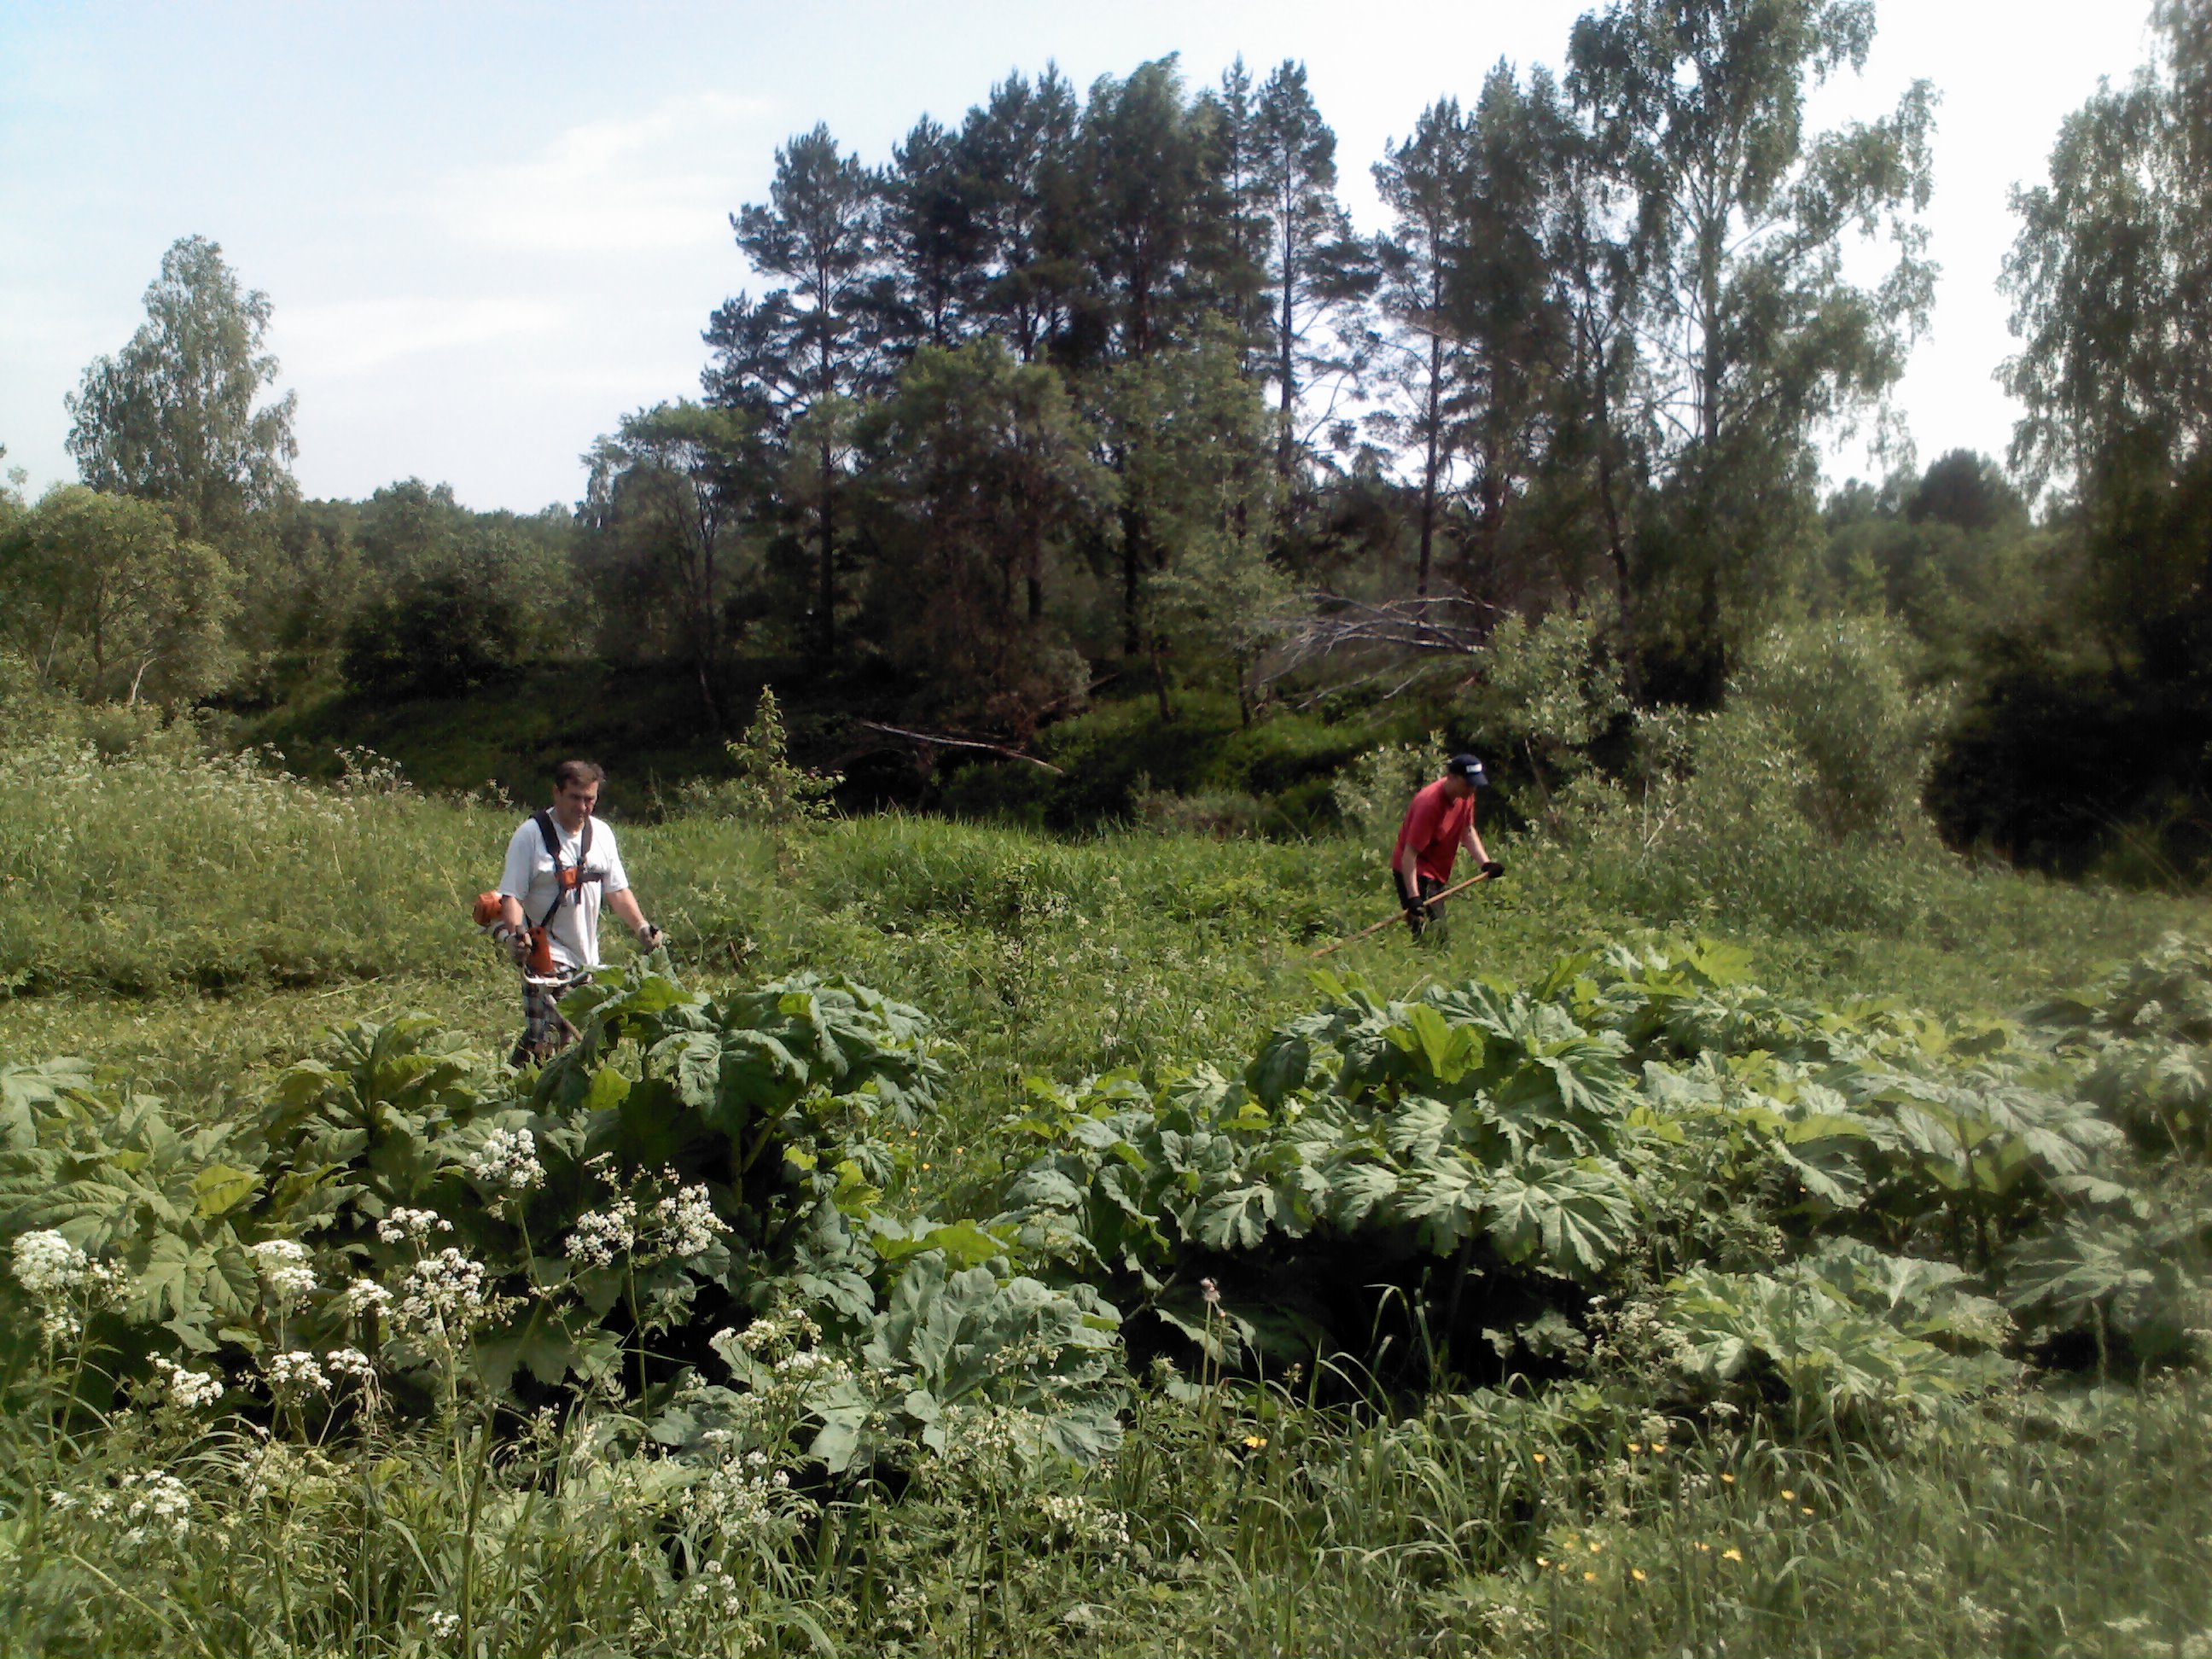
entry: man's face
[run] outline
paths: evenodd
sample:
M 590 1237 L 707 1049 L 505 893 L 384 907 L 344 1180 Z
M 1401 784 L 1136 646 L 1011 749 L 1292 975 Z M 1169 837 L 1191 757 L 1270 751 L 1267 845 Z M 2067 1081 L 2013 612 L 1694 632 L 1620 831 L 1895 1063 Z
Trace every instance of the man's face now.
M 555 800 L 556 815 L 565 823 L 572 825 L 579 823 L 594 812 L 599 789 L 598 782 L 567 783 L 557 787 Z
M 1475 787 L 1462 775 L 1455 773 L 1447 774 L 1444 781 L 1447 796 L 1455 800 L 1464 799 L 1474 793 Z

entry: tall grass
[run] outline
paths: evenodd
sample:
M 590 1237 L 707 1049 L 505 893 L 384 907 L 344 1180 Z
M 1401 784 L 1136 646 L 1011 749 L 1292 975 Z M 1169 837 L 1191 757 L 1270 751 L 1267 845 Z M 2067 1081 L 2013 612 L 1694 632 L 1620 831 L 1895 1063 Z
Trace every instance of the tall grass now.
M 848 970 L 934 1008 L 957 1026 L 1048 993 L 1048 1045 L 1024 1062 L 1082 1066 L 1154 1058 L 1204 1033 L 1208 1020 L 1258 1024 L 1306 994 L 1303 958 L 1316 945 L 1390 912 L 1382 847 L 1339 836 L 1296 843 L 1223 842 L 1134 830 L 1067 840 L 1002 828 L 889 815 L 779 833 L 708 817 L 647 824 L 617 816 L 634 881 L 692 974 L 745 977 L 807 965 Z M 523 808 L 425 798 L 372 775 L 347 793 L 306 784 L 252 762 L 134 749 L 106 759 L 92 744 L 1 745 L 0 988 L 19 997 L 231 995 L 416 982 L 465 1003 L 501 974 L 468 922 L 468 899 L 495 882 L 501 851 Z M 1584 842 L 1528 839 L 1504 848 L 1511 875 L 1461 900 L 1449 949 L 1416 952 L 1393 930 L 1330 960 L 1390 982 L 1530 967 L 1585 940 L 1644 927 L 1713 930 L 1751 945 L 1762 979 L 1780 988 L 1889 991 L 1945 1006 L 2017 1001 L 2051 971 L 2079 981 L 2191 915 L 2188 901 L 2063 886 L 1871 845 L 1820 849 L 1644 836 L 1625 819 Z M 1892 894 L 1871 909 L 1850 898 L 1863 888 Z
M 1115 1651 L 2202 1651 L 2207 1647 L 2212 1401 L 2200 1381 L 2018 1398 L 1892 1425 L 1889 1441 L 1803 1443 L 1754 1419 L 1668 1420 L 1632 1366 L 1540 1396 L 1445 1394 L 1413 1403 L 1288 1378 L 1261 1387 L 1166 1376 L 1139 1397 L 1120 1455 L 1094 1472 L 1025 1462 L 981 1425 L 941 1466 L 896 1483 L 811 1481 L 734 1527 L 708 1525 L 702 1500 L 614 1403 L 398 1425 L 352 1398 L 299 1413 L 290 1448 L 234 1417 L 221 1427 L 149 1400 L 120 1418 L 52 1420 L 54 1371 L 40 1361 L 0 1380 L 0 1649 L 52 1652 Z M 1346 840 L 1225 843 L 1135 832 L 1074 840 L 895 816 L 781 831 L 696 817 L 622 828 L 629 867 L 690 976 L 721 985 L 809 967 L 850 974 L 931 1012 L 953 1044 L 957 1088 L 898 1200 L 916 1207 L 997 1188 L 996 1125 L 1032 1072 L 1064 1078 L 1241 1055 L 1267 1024 L 1310 1003 L 1309 951 L 1389 910 L 1378 849 Z M 324 1019 L 426 1005 L 496 1048 L 512 1020 L 512 981 L 468 926 L 466 899 L 492 881 L 516 808 L 430 799 L 370 776 L 342 793 L 180 749 L 17 744 L 0 752 L 0 843 L 9 849 L 0 940 L 0 1061 L 72 1050 L 157 1074 L 204 1116 L 223 1113 L 238 1071 L 293 1054 Z M 1912 855 L 1913 902 L 1829 927 L 1786 858 L 1718 880 L 1626 850 L 1532 842 L 1507 849 L 1512 876 L 1463 902 L 1447 950 L 1416 951 L 1395 929 L 1329 960 L 1401 991 L 1420 978 L 1521 972 L 1599 935 L 1692 923 L 1743 939 L 1768 983 L 2003 1010 L 2049 974 L 2078 981 L 2188 914 L 2180 903 L 2051 887 Z M 143 1509 L 153 1474 L 180 1482 L 186 1530 Z
M 1094 1652 L 1385 1653 L 1877 1652 L 2202 1653 L 2212 1638 L 2212 1584 L 2200 1570 L 2212 1512 L 2212 1401 L 2201 1382 L 2000 1400 L 1980 1411 L 1904 1425 L 1886 1446 L 1801 1444 L 1754 1420 L 1699 1433 L 1645 1411 L 1629 1377 L 1572 1401 L 1444 1395 L 1408 1417 L 1314 1403 L 1310 1389 L 1182 1383 L 1143 1396 L 1118 1460 L 1089 1474 L 1026 1463 L 982 1425 L 914 1480 L 815 1485 L 735 1517 L 650 1454 L 639 1422 L 601 1408 L 505 1424 L 500 1442 L 358 1421 L 301 1448 L 234 1427 L 204 1431 L 162 1408 L 131 1415 L 61 1448 L 37 1444 L 16 1416 L 0 1441 L 0 1646 L 20 1652 Z M 158 1474 L 188 1495 L 165 1519 L 131 1512 L 131 1495 Z

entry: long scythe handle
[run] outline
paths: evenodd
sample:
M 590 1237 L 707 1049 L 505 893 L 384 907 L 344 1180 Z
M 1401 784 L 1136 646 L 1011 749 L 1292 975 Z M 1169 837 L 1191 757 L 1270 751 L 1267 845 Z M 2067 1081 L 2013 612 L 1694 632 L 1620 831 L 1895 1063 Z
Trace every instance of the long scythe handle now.
M 1310 954 L 1307 960 L 1317 960 L 1383 929 L 1403 919 L 1404 910 L 1402 907 L 1399 912 Z M 1443 890 L 1422 902 L 1425 905 L 1438 903 L 1492 878 L 1486 872 Z

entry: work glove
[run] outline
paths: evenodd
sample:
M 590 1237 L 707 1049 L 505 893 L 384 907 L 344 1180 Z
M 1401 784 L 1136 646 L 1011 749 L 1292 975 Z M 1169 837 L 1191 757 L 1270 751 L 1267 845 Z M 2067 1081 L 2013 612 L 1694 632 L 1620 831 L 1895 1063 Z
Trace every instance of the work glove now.
M 492 926 L 491 932 L 492 939 L 505 948 L 518 966 L 526 965 L 530 950 L 528 929 L 514 927 L 503 921 Z
M 1419 899 L 1407 899 L 1403 907 L 1405 913 L 1409 919 L 1418 922 L 1425 923 L 1431 919 L 1428 904 Z
M 641 953 L 648 955 L 665 944 L 665 934 L 662 930 L 649 922 L 635 931 L 636 944 Z
M 1505 866 L 1502 861 L 1492 860 L 1485 861 L 1482 866 L 1483 874 L 1486 878 L 1494 879 L 1501 878 L 1505 873 Z

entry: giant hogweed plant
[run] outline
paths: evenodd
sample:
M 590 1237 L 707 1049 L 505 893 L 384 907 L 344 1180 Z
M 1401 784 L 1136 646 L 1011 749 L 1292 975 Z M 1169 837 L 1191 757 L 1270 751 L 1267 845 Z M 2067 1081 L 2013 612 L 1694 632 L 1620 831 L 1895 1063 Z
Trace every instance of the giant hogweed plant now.
M 1379 1301 L 1340 1292 L 1387 1285 L 1417 1304 L 1414 1334 L 1537 1363 L 1584 1350 L 1607 1298 L 1650 1291 L 1674 1339 L 1652 1349 L 1687 1390 L 1803 1383 L 1824 1407 L 1856 1411 L 1882 1391 L 1925 1402 L 1945 1392 L 1930 1379 L 1956 1359 L 1960 1389 L 1993 1381 L 1988 1356 L 2089 1318 L 2070 1283 L 2051 1293 L 2050 1235 L 2141 1197 L 2147 1172 L 2130 1165 L 2120 1130 L 2075 1086 L 2075 1069 L 2027 1029 L 2002 1023 L 1933 1021 L 1885 1001 L 1827 1009 L 1741 984 L 1741 957 L 1709 944 L 1688 949 L 1616 948 L 1564 959 L 1527 987 L 1480 981 L 1386 1002 L 1362 986 L 1321 976 L 1324 1007 L 1275 1031 L 1237 1080 L 1202 1067 L 1147 1085 L 1122 1073 L 1073 1089 L 1039 1086 L 1011 1128 L 1044 1146 L 1009 1188 L 1004 1227 L 1073 1274 L 1109 1274 L 1123 1304 L 1145 1309 L 1218 1362 L 1244 1339 L 1284 1351 L 1373 1344 Z M 1850 1246 L 1909 1280 L 1967 1283 L 1978 1316 L 1938 1328 L 1911 1327 Z M 2166 1277 L 2136 1263 L 2129 1305 L 2174 1303 L 2178 1235 L 2150 1246 Z M 1848 1334 L 1854 1363 L 1808 1364 Z M 1984 1292 L 2029 1316 L 2017 1332 Z
M 69 1322 L 100 1374 L 126 1379 L 179 1361 L 237 1377 L 265 1414 L 331 1398 L 329 1354 L 362 1356 L 385 1405 L 488 1423 L 497 1412 L 596 1387 L 669 1419 L 661 1437 L 683 1447 L 680 1413 L 709 1384 L 733 1398 L 767 1386 L 735 1340 L 766 1315 L 811 1332 L 793 1401 L 810 1428 L 795 1443 L 832 1471 L 927 1442 L 946 1413 L 1009 1410 L 1054 1419 L 1029 1437 L 1066 1455 L 1097 1455 L 1115 1437 L 1115 1315 L 1093 1295 L 1051 1289 L 1014 1273 L 1006 1244 L 969 1223 L 905 1222 L 878 1207 L 897 1156 L 885 1135 L 933 1109 L 942 1073 L 921 1016 L 861 987 L 804 975 L 717 1001 L 642 969 L 579 1000 L 581 1042 L 544 1070 L 515 1076 L 488 1066 L 425 1018 L 339 1027 L 319 1055 L 281 1074 L 257 1116 L 239 1126 L 180 1132 L 155 1099 L 111 1091 L 71 1064 L 0 1072 L 0 1231 L 112 1275 L 118 1289 Z M 47 1273 L 38 1293 L 58 1304 L 82 1289 Z
M 592 1389 L 611 1390 L 679 1461 L 796 1451 L 833 1474 L 941 1454 L 974 1421 L 1039 1457 L 1095 1459 L 1119 1434 L 1121 1313 L 1144 1312 L 1147 1340 L 1189 1343 L 1201 1371 L 1425 1343 L 1425 1367 L 1561 1370 L 1603 1357 L 1684 1401 L 1778 1394 L 1832 1419 L 1984 1388 L 2004 1372 L 1993 1358 L 2094 1334 L 2100 1354 L 2175 1355 L 2201 1327 L 2203 1226 L 2190 1187 L 2159 1176 L 2108 1060 L 2130 1036 L 2046 1039 L 2047 1025 L 1933 1021 L 1886 1002 L 1826 1008 L 1743 984 L 1740 957 L 1711 945 L 1618 947 L 1567 958 L 1524 986 L 1480 980 L 1388 1000 L 1358 982 L 1319 976 L 1320 1006 L 1268 1036 L 1236 1076 L 1212 1067 L 1034 1085 L 1006 1132 L 1029 1149 L 988 1222 L 895 1217 L 883 1205 L 902 1130 L 933 1108 L 942 1075 L 920 1014 L 849 982 L 804 976 L 716 1000 L 641 969 L 580 999 L 582 1041 L 539 1073 L 506 1074 L 419 1018 L 347 1027 L 226 1126 L 181 1128 L 161 1103 L 64 1062 L 0 1073 L 0 1235 L 43 1240 L 47 1319 L 102 1356 L 82 1376 L 146 1376 L 155 1361 L 235 1377 L 301 1416 L 303 1364 L 343 1352 L 374 1368 L 380 1400 L 456 1419 Z M 2199 965 L 2172 951 L 2098 1006 L 2187 1008 Z

